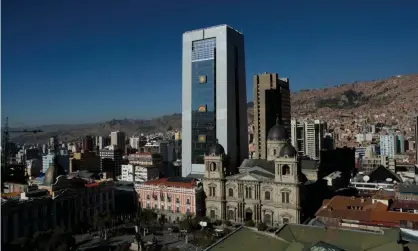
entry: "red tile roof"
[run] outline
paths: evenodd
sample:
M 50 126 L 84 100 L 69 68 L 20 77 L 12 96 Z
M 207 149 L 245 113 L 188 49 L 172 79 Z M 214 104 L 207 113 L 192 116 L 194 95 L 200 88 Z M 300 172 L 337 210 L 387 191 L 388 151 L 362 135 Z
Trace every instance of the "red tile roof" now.
M 88 183 L 90 184 L 85 184 L 85 187 L 95 187 L 99 186 L 99 183 Z
M 402 221 L 418 222 L 418 214 L 402 212 L 389 211 L 386 205 L 380 202 L 373 203 L 371 199 L 364 199 L 363 201 L 359 198 L 353 198 L 341 196 L 336 196 L 329 200 L 324 201 L 323 206 L 316 212 L 316 216 L 329 218 L 351 220 L 363 222 L 363 224 L 372 225 L 399 226 Z
M 410 209 L 414 209 L 418 210 L 418 201 L 410 200 L 394 200 L 393 203 L 390 208 L 392 209 L 390 210 L 397 208 Z
M 157 186 L 162 185 L 169 187 L 191 188 L 194 188 L 196 185 L 196 180 L 192 179 L 181 181 L 173 181 L 169 178 L 162 178 L 162 179 L 147 181 L 143 184 L 148 185 L 153 185 Z

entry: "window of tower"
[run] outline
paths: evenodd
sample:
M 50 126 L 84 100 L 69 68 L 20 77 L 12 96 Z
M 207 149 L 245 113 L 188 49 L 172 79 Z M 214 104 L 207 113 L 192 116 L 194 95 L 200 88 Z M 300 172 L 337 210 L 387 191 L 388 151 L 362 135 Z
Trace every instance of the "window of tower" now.
M 290 167 L 287 165 L 283 165 L 282 168 L 282 175 L 290 175 Z
M 273 149 L 273 155 L 276 156 L 277 152 L 277 150 L 275 149 Z
M 228 191 L 228 195 L 229 197 L 233 197 L 234 195 L 234 193 L 233 188 L 229 188 Z
M 265 200 L 270 200 L 270 192 L 269 191 L 265 191 Z
M 212 162 L 210 164 L 210 171 L 212 172 L 216 171 L 216 163 Z

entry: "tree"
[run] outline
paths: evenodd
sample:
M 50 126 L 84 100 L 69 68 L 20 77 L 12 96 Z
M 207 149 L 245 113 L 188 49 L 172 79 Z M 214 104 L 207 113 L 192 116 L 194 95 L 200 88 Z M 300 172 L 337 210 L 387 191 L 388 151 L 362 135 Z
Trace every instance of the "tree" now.
M 250 227 L 254 227 L 255 225 L 254 221 L 253 220 L 249 220 L 245 222 L 245 226 Z
M 263 222 L 259 222 L 261 223 L 258 223 L 257 227 L 258 231 L 265 231 L 267 228 L 266 224 Z
M 166 221 L 165 215 L 163 214 L 161 214 L 158 220 L 159 223 L 161 227 L 162 230 Z

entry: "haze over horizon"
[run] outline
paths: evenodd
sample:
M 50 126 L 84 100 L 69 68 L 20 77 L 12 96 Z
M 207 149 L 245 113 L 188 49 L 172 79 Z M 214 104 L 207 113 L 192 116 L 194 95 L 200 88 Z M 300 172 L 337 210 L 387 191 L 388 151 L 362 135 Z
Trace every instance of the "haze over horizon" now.
M 86 2 L 81 0 L 65 1 L 22 1 L 2 0 L 2 117 L 9 116 L 11 123 L 30 125 L 92 123 L 111 119 L 136 118 L 149 118 L 181 112 L 181 51 L 182 33 L 186 31 L 221 24 L 227 24 L 244 33 L 246 45 L 247 100 L 252 101 L 252 78 L 254 74 L 265 72 L 277 72 L 282 77 L 290 77 L 291 90 L 309 89 L 367 80 L 379 79 L 418 72 L 418 27 L 417 4 L 410 1 L 374 4 L 357 1 L 333 3 L 300 4 L 281 1 L 252 4 L 216 3 L 205 4 L 189 1 L 178 3 L 154 2 L 145 4 L 135 1 L 116 2 L 95 0 Z

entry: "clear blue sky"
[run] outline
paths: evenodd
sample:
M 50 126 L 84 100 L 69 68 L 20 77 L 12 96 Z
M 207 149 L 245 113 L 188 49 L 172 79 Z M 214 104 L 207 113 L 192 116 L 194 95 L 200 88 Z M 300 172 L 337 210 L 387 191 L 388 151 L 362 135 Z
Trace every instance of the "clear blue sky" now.
M 228 24 L 245 34 L 248 101 L 252 100 L 252 75 L 263 72 L 278 72 L 280 76 L 290 78 L 292 90 L 315 88 L 361 80 L 370 80 L 399 74 L 418 73 L 418 2 L 413 0 L 373 1 L 340 0 L 336 1 L 252 1 L 222 0 L 204 1 L 80 0 L 2 0 L 2 100 L 2 117 L 9 116 L 11 123 L 18 121 L 25 124 L 74 123 L 98 121 L 116 118 L 147 118 L 181 111 L 181 44 L 183 31 L 221 24 Z

